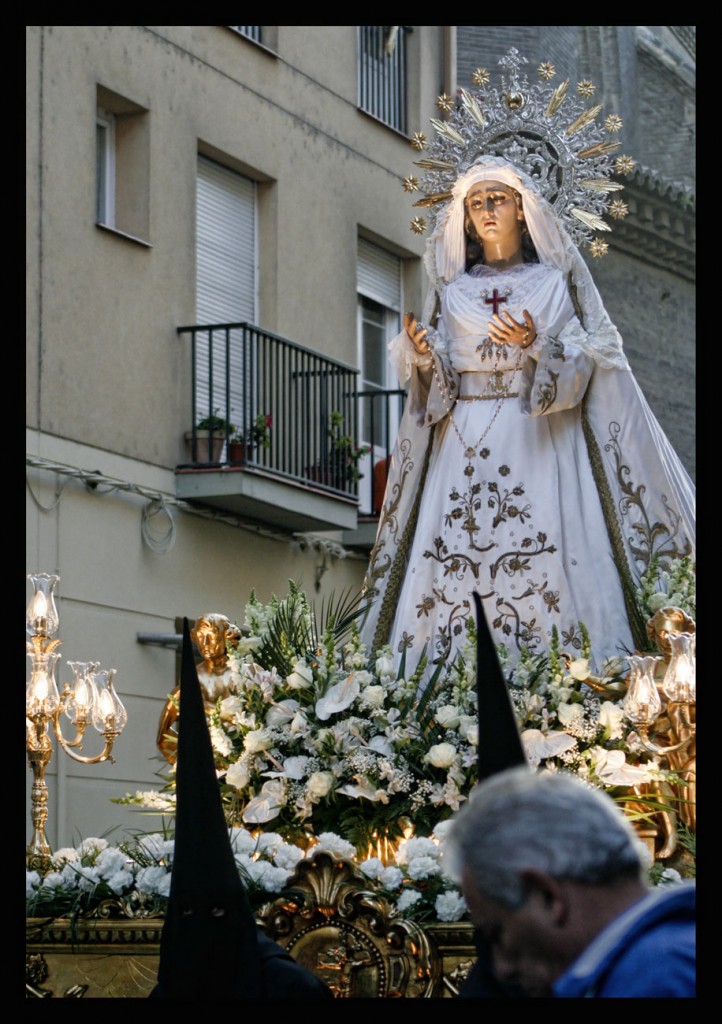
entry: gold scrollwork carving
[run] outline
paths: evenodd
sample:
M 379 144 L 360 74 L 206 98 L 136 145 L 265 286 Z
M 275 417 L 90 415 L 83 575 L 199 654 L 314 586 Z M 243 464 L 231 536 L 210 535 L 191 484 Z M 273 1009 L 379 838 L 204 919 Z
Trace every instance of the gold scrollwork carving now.
M 279 899 L 261 910 L 260 922 L 270 936 L 329 986 L 337 998 L 371 998 L 428 997 L 441 993 L 441 958 L 421 928 L 413 922 L 399 919 L 392 904 L 365 888 L 365 879 L 351 862 L 337 859 L 327 853 L 321 853 L 310 861 L 302 862 L 290 884 L 295 899 Z

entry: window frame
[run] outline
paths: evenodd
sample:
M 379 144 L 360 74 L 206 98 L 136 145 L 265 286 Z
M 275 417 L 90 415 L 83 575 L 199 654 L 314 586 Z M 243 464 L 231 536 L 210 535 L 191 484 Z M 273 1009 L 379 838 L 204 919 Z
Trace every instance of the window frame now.
M 116 211 L 115 196 L 116 174 L 115 125 L 115 115 L 99 107 L 96 114 L 96 168 L 95 191 L 95 222 L 103 227 L 116 228 Z
M 408 67 L 408 36 L 412 30 L 409 26 L 357 26 L 357 101 L 359 109 L 401 134 L 407 136 L 409 96 Z

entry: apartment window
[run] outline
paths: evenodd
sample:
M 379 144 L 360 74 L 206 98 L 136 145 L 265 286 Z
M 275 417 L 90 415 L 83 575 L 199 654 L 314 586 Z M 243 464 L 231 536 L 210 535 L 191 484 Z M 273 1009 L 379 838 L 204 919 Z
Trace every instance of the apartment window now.
M 149 238 L 150 186 L 150 148 L 148 111 L 132 101 L 98 85 L 96 115 L 96 173 L 94 215 L 97 224 L 147 244 Z
M 236 32 L 258 43 L 262 43 L 262 30 L 261 26 L 231 26 Z
M 196 224 L 196 324 L 203 325 L 256 322 L 257 256 L 256 247 L 256 186 L 254 181 L 204 156 L 198 157 Z M 241 331 L 230 331 L 230 365 L 226 364 L 225 330 L 205 339 L 199 336 L 197 359 L 196 406 L 200 419 L 209 414 L 217 407 L 225 418 L 227 379 L 229 384 L 230 404 L 228 417 L 235 426 L 242 425 L 244 396 L 250 394 L 249 367 L 243 363 L 252 361 L 252 353 L 243 351 Z M 213 367 L 212 398 L 209 365 Z
M 97 223 L 110 227 L 115 227 L 115 120 L 113 115 L 98 109 L 96 125 L 96 189 L 95 218 Z
M 359 404 L 359 440 L 372 448 L 371 454 L 359 466 L 362 473 L 359 492 L 362 507 L 370 508 L 378 503 L 371 501 L 372 466 L 387 456 L 398 429 L 400 414 L 400 403 L 396 396 L 389 398 L 384 392 L 398 388 L 398 382 L 393 378 L 388 358 L 387 343 L 400 331 L 401 287 L 401 263 L 398 258 L 365 239 L 360 238 L 358 244 L 357 274 L 359 361 L 360 370 L 358 387 L 362 395 Z
M 360 108 L 405 135 L 407 131 L 407 67 L 407 38 L 410 28 L 402 26 L 383 27 L 375 26 L 358 26 L 358 101 Z

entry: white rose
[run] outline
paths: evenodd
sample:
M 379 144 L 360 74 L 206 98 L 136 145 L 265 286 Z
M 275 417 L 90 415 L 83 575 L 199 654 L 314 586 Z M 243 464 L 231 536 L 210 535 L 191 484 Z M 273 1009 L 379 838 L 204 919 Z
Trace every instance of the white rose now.
M 458 708 L 453 705 L 445 705 L 437 709 L 434 716 L 438 724 L 444 728 L 456 728 L 459 723 L 459 717 L 460 713 Z
M 239 761 L 229 766 L 226 775 L 226 782 L 239 790 L 245 789 L 249 782 L 250 778 L 250 774 L 245 764 Z
M 377 659 L 375 665 L 376 674 L 381 677 L 386 676 L 392 676 L 394 673 L 394 662 L 393 657 L 389 654 L 381 654 Z
M 469 744 L 474 746 L 478 746 L 478 724 L 476 720 L 473 716 L 468 716 L 462 715 L 459 720 L 458 731 L 459 735 Z
M 307 782 L 307 790 L 312 799 L 318 800 L 327 795 L 333 786 L 334 778 L 332 772 L 315 772 L 309 778 Z
M 432 766 L 440 768 L 447 768 L 451 766 L 456 759 L 457 752 L 455 747 L 448 743 L 443 743 L 432 746 L 424 757 L 424 760 L 428 761 Z
M 272 739 L 268 730 L 261 728 L 247 733 L 244 740 L 244 751 L 251 753 L 256 753 L 268 749 L 272 744 Z

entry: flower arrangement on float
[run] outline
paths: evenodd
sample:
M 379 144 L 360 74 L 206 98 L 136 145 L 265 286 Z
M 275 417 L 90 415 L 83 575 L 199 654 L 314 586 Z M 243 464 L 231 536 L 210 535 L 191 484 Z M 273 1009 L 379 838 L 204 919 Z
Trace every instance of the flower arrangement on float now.
M 444 840 L 451 818 L 476 782 L 478 726 L 475 674 L 476 629 L 469 619 L 465 647 L 452 665 L 437 667 L 422 690 L 419 683 L 431 670 L 424 657 L 417 666 L 395 665 L 389 649 L 382 649 L 371 662 L 355 625 L 357 613 L 350 604 L 327 611 L 320 629 L 304 593 L 292 584 L 286 597 L 263 604 L 252 593 L 244 612 L 242 641 L 229 651 L 233 692 L 207 709 L 221 792 L 239 869 L 255 906 L 282 894 L 298 862 L 323 850 L 352 861 L 401 914 L 422 921 L 459 921 L 466 915 L 463 897 L 444 869 Z M 590 639 L 581 626 L 582 648 L 569 655 L 554 635 L 548 652 L 522 655 L 513 668 L 504 645 L 497 647 L 529 763 L 572 772 L 624 802 L 634 788 L 675 783 L 675 776 L 644 749 L 622 710 L 627 661 L 619 652 L 607 660 L 600 675 L 590 673 Z M 41 879 L 27 873 L 28 912 L 41 913 L 64 898 L 83 906 L 109 898 L 134 901 L 165 900 L 172 861 L 172 840 L 160 832 L 111 847 L 103 840 L 87 840 L 78 850 L 57 852 L 52 873 Z M 670 603 L 695 615 L 694 567 L 684 558 L 665 574 L 652 565 L 636 595 L 645 616 Z M 114 801 L 171 816 L 174 810 L 174 768 L 166 765 L 163 790 L 139 792 Z M 677 871 L 662 863 L 649 865 L 654 882 L 676 881 Z M 679 826 L 679 844 L 694 853 L 694 835 Z M 637 803 L 635 814 L 642 817 L 655 807 L 650 798 L 647 811 Z

